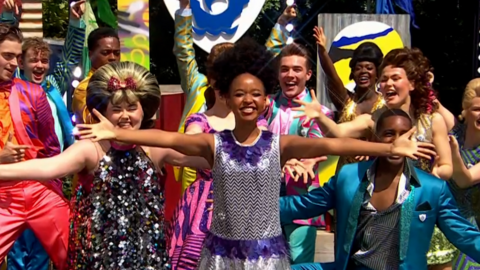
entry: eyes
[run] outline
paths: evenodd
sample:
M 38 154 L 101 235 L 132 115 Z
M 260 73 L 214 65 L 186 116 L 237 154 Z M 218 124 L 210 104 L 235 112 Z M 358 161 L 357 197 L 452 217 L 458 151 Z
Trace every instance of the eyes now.
M 123 107 L 119 106 L 113 106 L 112 111 L 116 113 L 122 112 L 124 109 Z M 132 112 L 137 110 L 138 106 L 136 105 L 129 105 L 126 109 L 127 111 Z

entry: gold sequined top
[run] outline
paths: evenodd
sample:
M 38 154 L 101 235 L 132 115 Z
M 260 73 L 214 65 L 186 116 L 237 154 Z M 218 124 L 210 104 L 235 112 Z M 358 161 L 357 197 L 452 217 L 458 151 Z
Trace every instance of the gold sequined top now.
M 432 143 L 433 139 L 433 135 L 432 124 L 433 114 L 421 114 L 419 118 L 416 121 L 416 125 L 417 129 L 415 135 L 417 141 L 428 142 Z M 415 162 L 415 166 L 427 172 L 431 172 L 433 163 L 429 160 L 421 158 Z
M 349 98 L 346 105 L 343 110 L 340 117 L 339 123 L 342 123 L 349 122 L 355 119 L 357 115 L 356 113 L 357 103 L 352 100 L 354 99 Z M 337 173 L 343 165 L 358 162 L 355 158 L 354 156 L 341 156 L 337 164 Z M 385 105 L 385 101 L 381 95 L 378 95 L 377 101 L 374 104 L 372 108 L 371 113 L 372 113 L 381 108 Z M 366 138 L 362 138 L 360 139 L 367 140 L 367 138 Z

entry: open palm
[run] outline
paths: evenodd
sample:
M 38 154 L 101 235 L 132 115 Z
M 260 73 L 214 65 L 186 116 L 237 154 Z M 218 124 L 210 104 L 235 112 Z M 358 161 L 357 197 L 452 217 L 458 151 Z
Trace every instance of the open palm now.
M 431 159 L 432 156 L 436 156 L 436 152 L 434 151 L 435 147 L 433 144 L 429 143 L 421 142 L 417 142 L 413 135 L 417 129 L 414 127 L 409 131 L 401 136 L 393 142 L 392 147 L 392 154 L 395 155 L 408 157 L 414 159 L 423 158 L 427 159 Z
M 316 44 L 324 49 L 326 49 L 326 37 L 324 33 L 324 31 L 322 27 L 315 26 L 314 31 L 314 35 L 313 35 L 316 41 Z
M 312 101 L 310 102 L 306 102 L 298 99 L 294 99 L 294 102 L 303 106 L 299 107 L 292 108 L 293 111 L 296 111 L 301 112 L 295 116 L 294 117 L 294 118 L 298 118 L 305 117 L 304 123 L 306 123 L 310 122 L 310 120 L 319 118 L 323 115 L 322 108 L 321 104 L 318 101 L 316 97 L 315 92 L 314 90 L 310 90 Z
M 76 126 L 79 130 L 77 134 L 79 135 L 81 139 L 91 139 L 94 141 L 99 141 L 104 140 L 115 139 L 116 136 L 115 131 L 115 127 L 112 123 L 96 110 L 94 108 L 93 113 L 99 120 L 99 123 L 93 124 L 80 124 Z

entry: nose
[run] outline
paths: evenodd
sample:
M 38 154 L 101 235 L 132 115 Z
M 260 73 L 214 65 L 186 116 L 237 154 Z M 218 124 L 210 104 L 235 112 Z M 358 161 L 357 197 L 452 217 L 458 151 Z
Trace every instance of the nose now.
M 287 73 L 287 77 L 294 77 L 294 73 L 292 69 L 289 69 Z

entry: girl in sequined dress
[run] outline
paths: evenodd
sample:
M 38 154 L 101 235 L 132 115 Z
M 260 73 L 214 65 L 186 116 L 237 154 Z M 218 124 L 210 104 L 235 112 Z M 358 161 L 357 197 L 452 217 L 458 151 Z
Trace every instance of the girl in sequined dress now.
M 428 61 L 419 50 L 405 48 L 393 50 L 386 55 L 380 68 L 382 72 L 380 79 L 380 90 L 385 99 L 386 107 L 378 110 L 371 115 L 369 114 L 360 115 L 350 122 L 338 124 L 325 117 L 319 109 L 319 103 L 314 101 L 310 104 L 306 104 L 304 111 L 310 118 L 316 118 L 322 129 L 328 130 L 336 137 L 347 137 L 360 138 L 367 135 L 374 126 L 374 120 L 384 110 L 391 108 L 401 109 L 409 113 L 416 123 L 417 130 L 415 136 L 418 141 L 431 142 L 436 146 L 437 158 L 419 159 L 416 165 L 420 168 L 431 173 L 441 179 L 448 180 L 452 174 L 452 166 L 451 153 L 449 148 L 447 128 L 443 117 L 434 110 L 432 97 L 430 65 Z M 455 249 L 436 226 L 432 242 L 431 249 L 427 255 L 430 269 L 451 269 L 450 264 L 455 254 Z
M 480 217 L 480 139 L 480 79 L 477 78 L 469 82 L 466 87 L 463 97 L 462 106 L 463 109 L 460 122 L 456 120 L 455 116 L 439 103 L 439 111 L 443 116 L 450 131 L 450 143 L 452 155 L 453 167 L 454 168 L 452 178 L 449 182 L 451 190 L 456 199 L 459 208 L 463 216 L 478 228 Z M 469 270 L 480 269 L 480 263 L 476 262 L 465 254 L 459 253 L 453 263 L 453 270 Z
M 113 139 L 131 143 L 142 142 L 157 147 L 170 147 L 188 155 L 205 157 L 212 167 L 215 203 L 211 228 L 206 238 L 198 268 L 203 270 L 214 269 L 266 269 L 270 270 L 289 269 L 288 249 L 281 230 L 279 215 L 279 200 L 282 166 L 290 159 L 312 158 L 325 155 L 364 154 L 379 155 L 403 155 L 415 158 L 415 154 L 426 157 L 431 151 L 422 148 L 408 138 L 414 130 L 403 136 L 392 144 L 379 144 L 350 139 L 305 138 L 297 136 L 280 136 L 257 128 L 258 117 L 265 109 L 267 96 L 277 84 L 275 71 L 269 64 L 274 57 L 263 47 L 248 38 L 236 43 L 232 49 L 225 52 L 214 62 L 214 69 L 219 76 L 216 85 L 235 115 L 235 128 L 231 131 L 224 131 L 214 134 L 199 134 L 191 135 L 155 130 L 130 131 L 115 127 L 95 110 L 95 114 L 100 119 L 100 123 L 93 125 L 79 125 L 81 138 L 91 138 L 95 140 Z
M 145 147 L 111 141 L 93 142 L 89 140 L 82 140 L 73 145 L 60 155 L 47 159 L 39 159 L 8 165 L 1 165 L 0 179 L 32 179 L 41 181 L 58 178 L 75 173 L 82 175 L 71 202 L 72 211 L 70 230 L 69 259 L 68 264 L 70 269 L 168 269 L 168 259 L 165 241 L 163 213 L 163 190 L 159 174 L 164 162 L 175 164 L 208 168 L 208 164 L 201 158 L 186 157 L 172 150 Z M 109 122 L 120 129 L 131 130 L 150 128 L 152 123 L 151 119 L 159 108 L 161 94 L 157 80 L 145 68 L 130 62 L 108 64 L 97 70 L 90 80 L 87 91 L 87 106 L 90 112 L 95 109 L 105 114 Z

